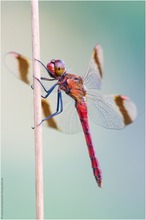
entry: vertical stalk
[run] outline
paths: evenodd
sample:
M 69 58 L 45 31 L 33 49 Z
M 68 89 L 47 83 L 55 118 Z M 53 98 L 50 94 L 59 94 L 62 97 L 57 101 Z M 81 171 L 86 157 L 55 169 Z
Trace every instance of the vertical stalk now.
M 42 118 L 41 109 L 41 93 L 40 86 L 37 80 L 35 78 L 34 81 L 34 124 L 35 128 L 34 131 L 35 151 L 35 160 L 36 190 L 36 216 L 37 220 L 44 219 L 44 210 L 43 181 L 43 162 L 42 141 L 42 127 L 41 125 L 37 126 L 40 122 Z M 32 44 L 33 64 L 33 75 L 38 78 L 40 79 L 40 70 L 39 63 L 34 59 L 40 59 L 40 47 L 39 42 L 40 44 L 39 35 L 39 21 L 38 4 L 38 0 L 31 0 L 32 18 Z

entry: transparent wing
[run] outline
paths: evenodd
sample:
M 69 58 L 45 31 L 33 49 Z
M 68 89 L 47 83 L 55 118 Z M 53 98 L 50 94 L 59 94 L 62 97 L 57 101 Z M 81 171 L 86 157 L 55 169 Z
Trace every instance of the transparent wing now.
M 32 67 L 31 60 L 30 60 L 22 55 L 16 52 L 10 52 L 5 55 L 5 62 L 6 66 L 9 70 L 12 73 L 19 79 L 25 83 L 29 85 L 32 85 Z
M 14 75 L 23 82 L 28 85 L 31 86 L 33 85 L 33 74 L 32 65 L 32 61 L 26 57 L 16 52 L 10 52 L 5 55 L 5 62 L 6 66 L 9 70 Z M 47 102 L 47 107 L 43 99 L 42 100 L 42 108 L 45 109 L 46 109 L 48 115 L 50 115 L 52 114 L 51 109 L 49 102 L 49 98 Z M 58 129 L 58 127 L 56 122 L 53 117 L 48 123 L 48 127 L 49 126 L 55 129 Z M 45 77 L 49 77 L 47 72 L 41 64 L 40 63 L 41 72 L 41 76 Z M 44 84 L 46 89 L 48 89 L 52 86 L 54 82 L 50 82 L 48 81 L 44 82 L 43 80 L 43 84 Z M 42 95 L 46 94 L 45 93 L 43 89 L 42 90 Z
M 83 78 L 85 86 L 89 89 L 101 89 L 101 81 L 103 77 L 103 51 L 101 46 L 100 45 L 96 45 L 93 50 L 89 64 L 89 65 L 85 73 L 82 78 Z
M 120 95 L 104 95 L 94 94 L 90 94 L 88 98 L 88 106 L 89 116 L 93 122 L 97 124 L 106 128 L 113 129 L 121 129 L 125 127 L 127 125 L 133 122 L 137 114 L 136 107 L 135 105 L 128 97 Z
M 63 112 L 53 118 L 54 122 L 53 123 L 55 122 L 55 127 L 56 125 L 57 129 L 65 133 L 74 133 L 78 132 L 82 130 L 79 118 L 77 112 L 76 107 L 75 109 L 75 104 L 74 100 L 63 92 L 62 91 L 63 99 Z M 49 97 L 49 101 L 51 104 L 51 108 L 48 102 L 48 100 L 44 99 L 41 101 L 44 103 L 43 112 L 43 118 L 46 118 L 49 114 L 50 116 L 50 111 L 46 110 L 50 108 L 52 113 L 56 111 L 56 105 L 57 107 L 56 98 L 56 94 L 51 94 Z M 49 126 L 50 126 L 51 120 L 53 119 L 50 119 L 46 121 L 46 125 Z
M 9 70 L 12 73 L 19 79 L 25 83 L 31 86 L 33 85 L 33 75 L 32 60 L 24 56 L 19 53 L 15 52 L 10 52 L 5 55 L 5 62 L 6 66 Z M 41 76 L 42 77 L 50 79 L 50 77 L 47 71 L 44 67 L 40 62 L 38 62 L 40 66 Z M 44 85 L 47 90 L 56 82 L 52 81 L 46 81 L 42 80 L 43 85 Z M 45 95 L 45 93 L 43 89 L 41 87 L 41 91 L 42 95 Z M 56 90 L 57 89 L 53 90 L 56 91 Z

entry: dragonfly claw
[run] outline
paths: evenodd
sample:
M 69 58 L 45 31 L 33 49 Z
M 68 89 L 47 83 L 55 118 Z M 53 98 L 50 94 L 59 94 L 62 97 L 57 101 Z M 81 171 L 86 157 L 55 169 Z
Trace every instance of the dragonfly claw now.
M 35 86 L 31 85 L 31 89 L 34 89 L 34 87 Z
M 35 79 L 40 83 L 41 83 L 40 79 L 33 75 L 34 80 Z
M 41 125 L 43 121 L 43 119 L 40 123 L 35 126 L 30 127 L 33 129 L 34 129 L 40 125 Z
M 41 81 L 36 77 L 33 75 L 33 78 L 37 80 L 39 82 Z M 31 85 L 31 89 L 34 89 L 34 85 Z
M 33 74 L 33 78 L 39 81 L 39 79 L 35 76 Z

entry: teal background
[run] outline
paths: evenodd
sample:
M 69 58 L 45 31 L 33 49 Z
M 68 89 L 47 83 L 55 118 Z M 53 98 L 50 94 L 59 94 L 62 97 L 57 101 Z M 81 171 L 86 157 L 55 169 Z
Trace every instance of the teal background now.
M 104 51 L 104 79 L 101 92 L 107 94 L 117 93 L 126 95 L 132 98 L 137 105 L 138 115 L 134 123 L 123 130 L 119 131 L 108 130 L 90 123 L 93 140 L 100 163 L 103 174 L 103 189 L 98 188 L 93 176 L 83 134 L 66 135 L 50 129 L 43 128 L 44 174 L 44 193 L 45 219 L 144 219 L 144 115 L 144 21 L 144 2 L 137 1 L 105 2 L 46 2 L 41 1 L 39 5 L 40 7 L 40 30 L 41 60 L 45 63 L 52 58 L 60 58 L 64 60 L 68 69 L 70 69 L 78 74 L 82 74 L 86 68 L 91 54 L 92 49 L 96 43 L 100 43 Z M 31 219 L 35 218 L 35 172 L 34 145 L 31 114 L 32 96 L 32 92 L 30 88 L 26 86 L 10 74 L 4 65 L 2 59 L 1 83 L 2 91 L 1 106 L 2 112 L 2 147 L 1 151 L 2 155 L 3 201 L 3 215 L 4 219 Z M 17 51 L 29 57 L 32 55 L 31 42 L 31 9 L 30 2 L 2 1 L 2 20 L 1 24 L 2 32 L 2 56 L 9 51 Z

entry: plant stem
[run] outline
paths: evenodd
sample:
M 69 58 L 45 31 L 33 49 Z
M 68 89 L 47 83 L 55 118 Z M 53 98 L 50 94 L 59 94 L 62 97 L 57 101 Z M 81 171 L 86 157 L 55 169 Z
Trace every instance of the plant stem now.
M 42 118 L 41 107 L 41 93 L 40 86 L 37 80 L 35 78 L 34 81 L 34 125 L 35 127 L 34 132 L 35 152 L 35 160 L 36 190 L 36 216 L 37 220 L 44 219 L 44 204 L 43 185 L 43 162 L 42 141 L 42 127 L 41 125 L 37 126 L 40 122 Z M 32 43 L 33 63 L 33 75 L 38 78 L 40 79 L 40 70 L 39 63 L 34 59 L 40 59 L 39 30 L 39 21 L 38 4 L 38 0 L 31 0 L 32 16 Z

